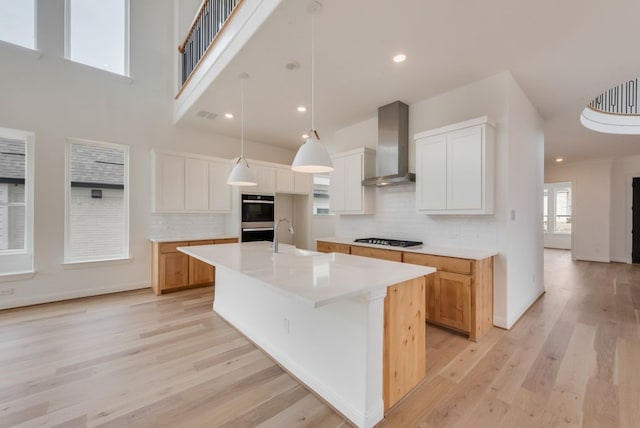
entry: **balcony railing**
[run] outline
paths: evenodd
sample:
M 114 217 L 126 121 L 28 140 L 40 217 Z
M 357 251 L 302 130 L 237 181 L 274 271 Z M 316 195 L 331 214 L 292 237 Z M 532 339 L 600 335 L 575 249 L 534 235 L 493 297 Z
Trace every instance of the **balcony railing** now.
M 603 113 L 619 115 L 638 115 L 638 79 L 634 79 L 612 88 L 606 91 L 593 100 L 588 106 L 591 109 Z
M 196 15 L 187 35 L 183 42 L 179 45 L 178 49 L 181 56 L 181 87 L 184 87 L 202 59 L 205 57 L 209 49 L 215 42 L 218 36 L 224 29 L 226 24 L 232 17 L 244 0 L 204 0 Z

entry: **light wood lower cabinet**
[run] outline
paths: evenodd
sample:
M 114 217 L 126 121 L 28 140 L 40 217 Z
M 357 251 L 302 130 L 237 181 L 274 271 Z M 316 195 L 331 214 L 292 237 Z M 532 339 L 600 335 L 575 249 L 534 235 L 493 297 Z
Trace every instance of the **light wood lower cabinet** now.
M 493 257 L 480 260 L 473 260 L 404 252 L 403 262 L 435 267 L 437 272 L 426 277 L 426 320 L 430 322 L 468 334 L 470 339 L 475 341 L 484 335 L 493 325 Z
M 380 249 L 367 247 L 355 246 L 351 246 L 351 254 L 356 255 L 387 260 L 391 261 L 402 262 L 402 252 L 397 251 L 393 250 Z
M 210 265 L 192 257 L 189 257 L 189 274 L 188 285 L 198 285 L 213 284 L 214 282 L 215 274 L 214 267 Z M 215 241 L 213 240 L 200 240 L 198 241 L 190 241 L 188 246 L 207 245 L 213 245 Z
M 238 242 L 238 238 L 227 238 L 192 241 L 180 241 L 159 243 L 155 241 L 152 246 L 152 287 L 157 295 L 186 288 L 213 284 L 215 280 L 215 268 L 207 264 L 178 251 L 178 247 L 215 244 L 234 243 Z
M 438 323 L 446 325 L 469 333 L 471 329 L 470 316 L 471 318 L 471 276 L 445 272 L 443 271 L 434 273 L 433 302 L 433 320 Z
M 316 252 L 331 253 L 333 252 L 338 253 L 350 254 L 350 245 L 323 241 L 317 241 L 316 246 Z

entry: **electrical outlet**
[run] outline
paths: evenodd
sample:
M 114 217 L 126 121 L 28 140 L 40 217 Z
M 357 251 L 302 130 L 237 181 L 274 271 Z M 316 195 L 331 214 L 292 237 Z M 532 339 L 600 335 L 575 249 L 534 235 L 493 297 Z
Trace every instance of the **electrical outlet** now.
M 5 289 L 0 289 L 0 296 L 9 296 L 14 294 L 15 289 L 13 288 L 3 288 Z

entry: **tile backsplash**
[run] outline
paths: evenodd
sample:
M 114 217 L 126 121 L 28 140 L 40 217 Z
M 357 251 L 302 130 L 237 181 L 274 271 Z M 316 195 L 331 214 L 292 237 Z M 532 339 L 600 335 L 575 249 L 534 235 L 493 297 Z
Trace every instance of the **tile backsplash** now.
M 423 241 L 425 245 L 437 247 L 456 247 L 470 249 L 495 249 L 497 245 L 497 223 L 494 216 L 475 215 L 457 216 L 448 215 L 438 216 L 430 216 L 417 212 L 415 198 L 415 183 L 376 189 L 376 207 L 375 214 L 369 215 L 339 215 L 336 224 L 335 235 L 340 237 L 353 238 L 376 237 Z
M 226 236 L 226 224 L 228 215 L 224 214 L 165 213 L 161 214 L 156 213 L 150 215 L 149 230 L 148 234 L 150 239 L 192 239 L 218 237 Z

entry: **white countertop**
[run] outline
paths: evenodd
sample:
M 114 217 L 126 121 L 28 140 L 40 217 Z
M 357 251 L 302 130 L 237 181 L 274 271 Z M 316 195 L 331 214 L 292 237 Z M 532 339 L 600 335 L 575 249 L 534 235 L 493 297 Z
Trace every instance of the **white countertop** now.
M 263 282 L 274 289 L 301 299 L 314 307 L 322 306 L 344 299 L 365 294 L 395 284 L 435 272 L 434 268 L 343 254 L 331 253 L 330 254 L 301 250 L 289 245 L 280 244 L 278 255 L 273 253 L 269 242 L 251 242 L 250 243 L 230 244 L 222 246 L 210 245 L 179 247 L 178 250 L 211 265 L 227 268 Z
M 202 236 L 198 237 L 190 236 L 183 236 L 163 238 L 149 238 L 150 241 L 156 243 L 178 242 L 187 241 L 213 240 L 218 239 L 227 239 L 238 238 L 238 236 L 217 236 L 213 237 L 209 235 L 210 236 Z
M 417 246 L 405 248 L 406 247 L 397 247 L 364 243 L 356 243 L 353 239 L 349 239 L 336 237 L 330 237 L 326 238 L 319 238 L 315 241 L 320 241 L 343 244 L 399 251 L 434 255 L 467 259 L 476 260 L 480 260 L 497 255 L 496 250 L 473 249 L 451 248 L 445 247 Z

